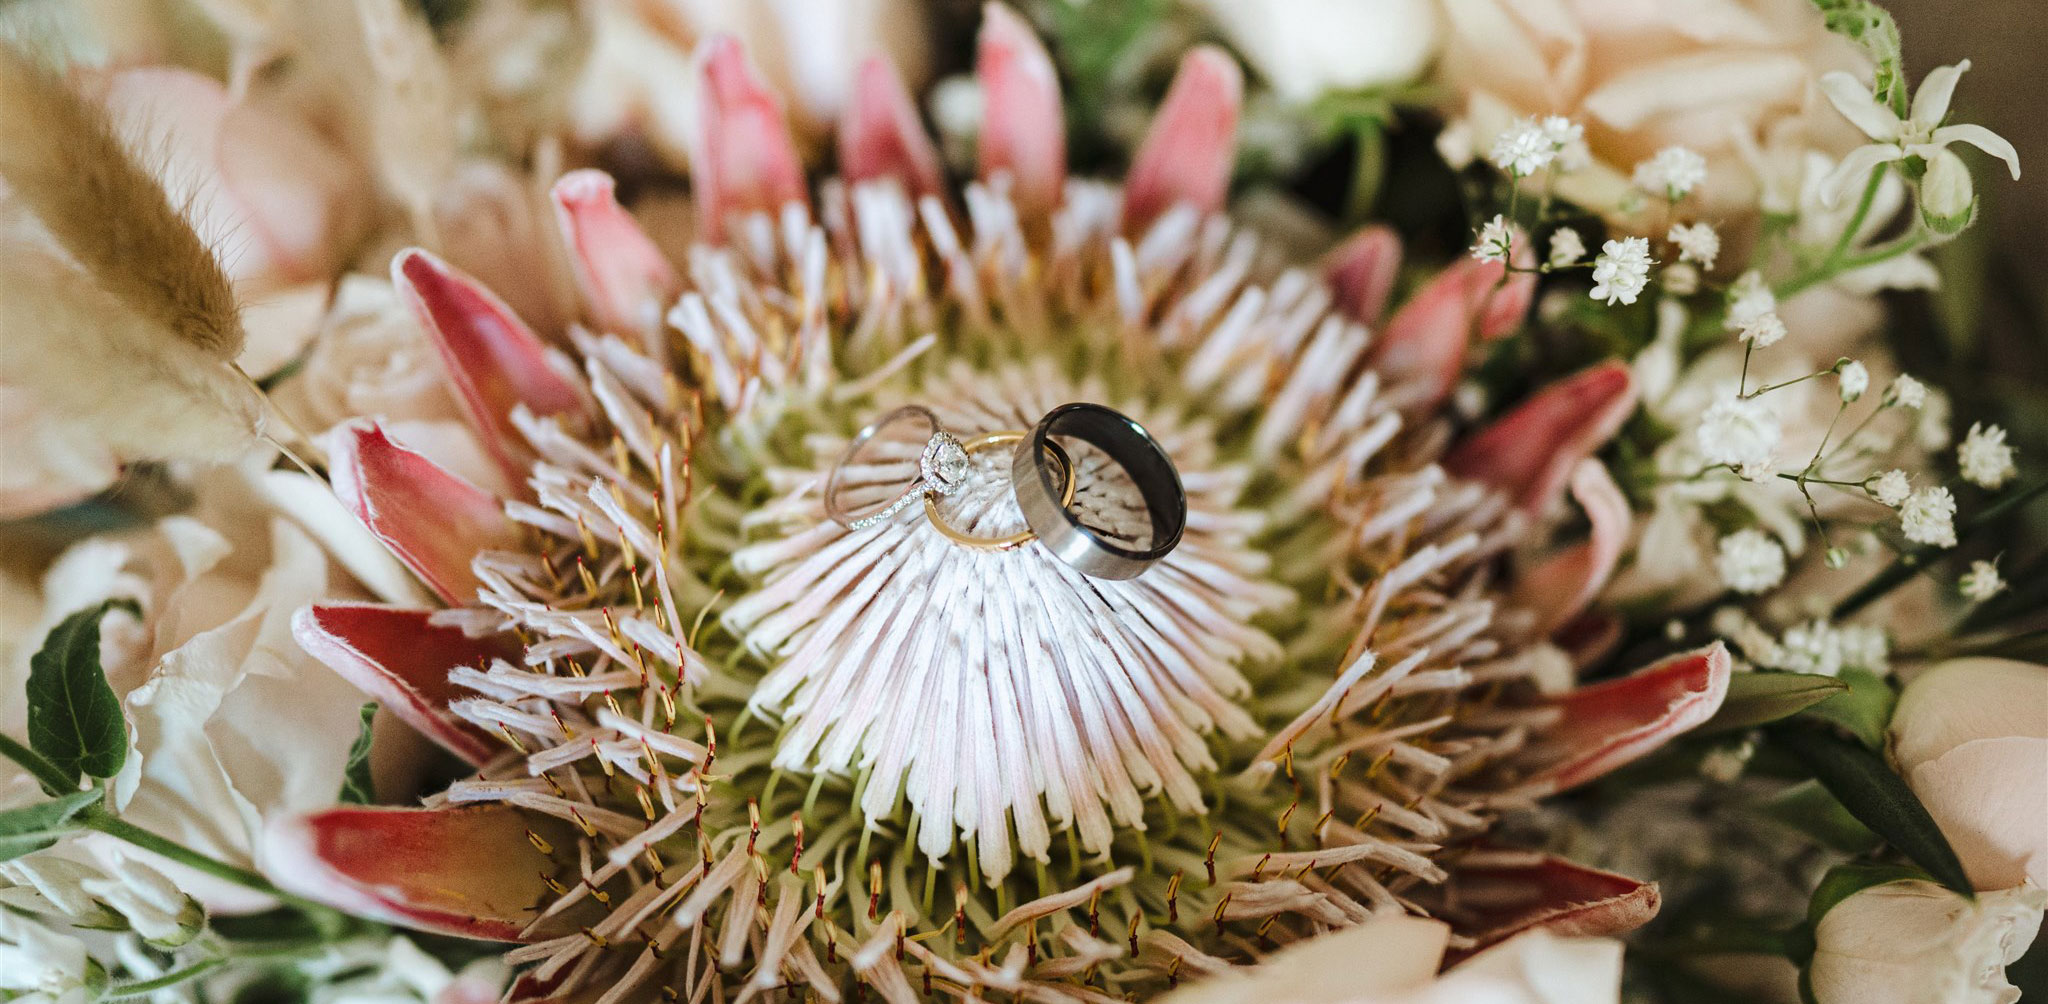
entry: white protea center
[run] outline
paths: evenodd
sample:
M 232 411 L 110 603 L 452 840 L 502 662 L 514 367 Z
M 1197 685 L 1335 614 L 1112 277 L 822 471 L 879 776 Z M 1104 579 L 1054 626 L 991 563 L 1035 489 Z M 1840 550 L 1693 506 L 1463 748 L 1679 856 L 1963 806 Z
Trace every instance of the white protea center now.
M 818 468 L 770 470 L 771 482 L 811 489 L 760 509 L 753 518 L 788 534 L 748 545 L 733 556 L 739 570 L 764 582 L 725 613 L 749 649 L 773 665 L 749 701 L 789 723 L 774 753 L 778 768 L 870 774 L 859 807 L 869 818 L 889 818 L 901 792 L 920 822 L 916 843 L 931 858 L 945 857 L 958 835 L 976 841 L 983 875 L 1000 880 L 1013 866 L 1013 850 L 1045 861 L 1055 827 L 1074 826 L 1087 853 L 1106 853 L 1116 826 L 1142 828 L 1146 797 L 1161 793 L 1175 812 L 1202 813 L 1207 802 L 1193 775 L 1217 769 L 1205 739 L 1213 730 L 1242 741 L 1260 730 L 1238 702 L 1249 689 L 1238 665 L 1277 661 L 1281 646 L 1252 623 L 1294 595 L 1267 577 L 1271 559 L 1250 544 L 1265 520 L 1236 505 L 1250 475 L 1244 465 L 1218 461 L 1211 426 L 1135 400 L 1126 404 L 1178 463 L 1187 490 L 1190 526 L 1178 548 L 1157 566 L 1128 581 L 1090 580 L 1039 546 L 994 552 L 963 547 L 941 536 L 919 509 L 868 529 L 847 531 L 824 518 L 816 487 L 840 454 L 835 447 L 817 452 Z M 1030 427 L 1060 403 L 1114 399 L 1101 382 L 1077 383 L 1045 364 L 943 367 L 917 387 L 893 380 L 875 394 L 914 394 L 961 437 Z M 944 518 L 979 536 L 1008 536 L 1024 525 L 1010 489 L 1009 454 L 982 453 L 962 489 L 943 505 Z M 1150 529 L 1112 463 L 1075 445 L 1076 509 L 1084 523 L 1128 540 Z M 908 438 L 884 440 L 872 451 L 874 475 L 846 492 L 857 504 L 883 500 L 906 482 L 922 444 Z

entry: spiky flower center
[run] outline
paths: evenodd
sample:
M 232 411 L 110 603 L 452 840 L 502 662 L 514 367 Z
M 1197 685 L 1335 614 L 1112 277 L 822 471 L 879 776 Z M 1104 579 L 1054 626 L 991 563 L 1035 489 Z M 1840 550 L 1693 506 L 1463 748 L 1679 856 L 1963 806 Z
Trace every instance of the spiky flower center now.
M 915 210 L 894 188 L 826 186 L 822 227 L 795 210 L 739 228 L 732 251 L 699 249 L 662 358 L 610 335 L 581 342 L 597 428 L 520 413 L 538 504 L 510 508 L 532 532 L 529 553 L 479 556 L 480 604 L 442 619 L 521 637 L 524 660 L 455 674 L 479 694 L 456 712 L 503 737 L 511 752 L 444 798 L 514 804 L 539 817 L 532 838 L 555 862 L 531 946 L 512 953 L 564 987 L 609 985 L 607 1003 L 656 984 L 690 992 L 720 966 L 762 988 L 799 980 L 832 997 L 851 978 L 901 1000 L 911 980 L 1057 997 L 1135 990 L 1407 902 L 1415 887 L 1442 880 L 1439 848 L 1483 823 L 1484 802 L 1459 786 L 1518 743 L 1527 721 L 1471 698 L 1474 685 L 1503 686 L 1531 672 L 1504 641 L 1483 568 L 1514 537 L 1501 500 L 1432 466 L 1435 437 L 1404 424 L 1368 359 L 1370 338 L 1308 273 L 1265 269 L 1259 242 L 1223 221 L 1170 212 L 1133 245 L 1116 233 L 1115 190 L 1076 182 L 1036 251 L 1000 191 L 968 189 L 969 240 L 935 199 Z M 926 405 L 957 438 L 1022 427 L 1074 399 L 1109 404 L 1143 422 L 1179 466 L 1190 507 L 1184 542 L 1160 565 L 1132 581 L 1089 580 L 1039 548 L 979 551 L 944 540 L 919 508 L 853 532 L 825 518 L 819 493 L 851 430 L 901 403 Z M 916 475 L 957 486 L 941 515 L 972 534 L 1006 534 L 1021 526 L 1002 457 L 928 450 L 928 429 L 881 436 L 849 482 L 853 508 L 888 499 Z M 1143 537 L 1129 485 L 1104 458 L 1075 443 L 1076 513 L 1108 531 Z

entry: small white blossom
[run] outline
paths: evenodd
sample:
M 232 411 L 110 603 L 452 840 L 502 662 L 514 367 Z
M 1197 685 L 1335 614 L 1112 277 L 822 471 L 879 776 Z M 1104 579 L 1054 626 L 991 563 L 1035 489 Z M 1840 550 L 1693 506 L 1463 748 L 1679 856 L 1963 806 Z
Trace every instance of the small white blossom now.
M 1971 602 L 1980 603 L 1989 599 L 2004 589 L 2006 585 L 1996 567 L 1995 561 L 1976 560 L 1972 563 L 1969 571 L 1959 579 L 1959 589 L 1962 596 Z
M 1489 262 L 1505 262 L 1509 255 L 1513 239 L 1513 230 L 1505 216 L 1497 214 L 1481 227 L 1475 244 L 1470 251 L 1471 256 L 1477 260 Z
M 1682 198 L 1704 180 L 1706 175 L 1706 162 L 1703 156 L 1683 146 L 1672 146 L 1661 150 L 1652 157 L 1635 165 L 1632 182 L 1640 189 L 1675 201 Z
M 1590 151 L 1584 141 L 1582 125 L 1564 116 L 1551 115 L 1544 118 L 1540 124 L 1545 136 L 1552 143 L 1557 152 L 1558 166 L 1567 171 L 1579 170 L 1587 166 L 1591 161 Z
M 1695 223 L 1690 225 L 1673 224 L 1665 237 L 1680 249 L 1680 260 L 1697 263 L 1703 268 L 1712 269 L 1721 247 L 1720 237 L 1710 224 Z
M 1957 507 L 1952 494 L 1946 487 L 1933 486 L 1915 491 L 1901 506 L 1901 524 L 1905 537 L 1914 543 L 1953 547 L 1956 543 L 1953 519 Z
M 1496 137 L 1488 157 L 1497 167 L 1515 177 L 1527 177 L 1548 166 L 1558 154 L 1558 145 L 1540 124 L 1533 117 L 1518 120 Z
M 1660 272 L 1660 280 L 1664 289 L 1676 296 L 1689 296 L 1699 289 L 1700 277 L 1698 268 L 1689 263 L 1680 262 L 1671 265 Z
M 1701 454 L 1710 463 L 1740 468 L 1768 463 L 1778 446 L 1782 432 L 1778 419 L 1768 406 L 1756 399 L 1731 395 L 1712 403 L 1703 416 L 1697 434 Z
M 1910 477 L 1903 469 L 1894 469 L 1869 479 L 1865 484 L 1865 489 L 1874 500 L 1884 505 L 1895 508 L 1901 505 L 1911 493 Z
M 1715 609 L 1710 622 L 1713 630 L 1733 644 L 1752 661 L 1765 666 L 1775 666 L 1780 659 L 1779 644 L 1770 632 L 1750 618 L 1739 607 L 1726 606 Z
M 1832 677 L 1838 676 L 1844 664 L 1841 633 L 1825 621 L 1815 620 L 1788 628 L 1783 634 L 1777 653 L 1778 658 L 1773 668 Z
M 1882 628 L 1871 625 L 1843 625 L 1836 628 L 1837 644 L 1842 667 L 1860 669 L 1883 676 L 1890 672 L 1888 639 Z
M 1783 339 L 1787 333 L 1787 329 L 1780 317 L 1774 312 L 1766 312 L 1755 317 L 1738 331 L 1738 337 L 1741 341 L 1750 342 L 1757 348 L 1764 348 L 1775 344 Z
M 1874 142 L 1850 151 L 1819 186 L 1824 206 L 1839 205 L 1852 186 L 1862 183 L 1879 165 L 1917 157 L 1932 164 L 1954 142 L 1964 142 L 2004 161 L 2014 181 L 2022 175 L 2016 151 L 2008 141 L 1982 126 L 1971 124 L 1943 125 L 1957 82 L 1971 64 L 1966 59 L 1953 66 L 1938 67 L 1926 74 L 1914 96 L 1908 118 L 1902 119 L 1853 74 L 1837 71 L 1823 75 L 1819 86 L 1838 111 Z
M 1925 403 L 1927 392 L 1925 385 L 1909 375 L 1901 374 L 1895 378 L 1887 389 L 1883 400 L 1885 404 L 1918 409 Z
M 87 988 L 92 976 L 92 965 L 82 941 L 45 927 L 29 917 L 0 908 L 0 988 L 9 999 L 66 1004 L 83 1004 L 97 996 Z
M 1837 369 L 1840 397 L 1844 403 L 1851 403 L 1857 400 L 1867 391 L 1870 379 L 1868 369 L 1860 362 L 1852 360 L 1841 364 Z
M 1700 774 L 1710 780 L 1725 784 L 1732 783 L 1739 778 L 1755 751 L 1755 743 L 1747 740 L 1732 746 L 1717 746 L 1702 756 L 1698 766 Z
M 1950 424 L 1951 412 L 1950 403 L 1946 394 L 1938 390 L 1928 390 L 1918 410 L 1918 420 L 1912 433 L 1917 444 L 1923 451 L 1934 452 L 1946 448 L 1953 440 Z
M 1988 489 L 1998 489 L 2016 473 L 2013 448 L 2005 442 L 2007 432 L 2000 426 L 1974 423 L 1957 449 L 1957 456 L 1961 474 L 1965 480 Z
M 1576 230 L 1569 227 L 1561 227 L 1552 233 L 1549 244 L 1548 263 L 1553 267 L 1563 267 L 1576 263 L 1584 257 L 1586 250 L 1580 235 Z
M 1786 570 L 1786 557 L 1782 545 L 1763 531 L 1751 528 L 1739 530 L 1720 539 L 1715 563 L 1723 586 L 1740 593 L 1761 594 L 1783 582 Z
M 1593 271 L 1594 286 L 1589 295 L 1610 305 L 1618 301 L 1625 304 L 1634 304 L 1647 282 L 1649 267 L 1651 263 L 1648 240 L 1639 236 L 1605 241 L 1602 254 L 1596 259 Z
M 1752 269 L 1742 274 L 1731 286 L 1728 292 L 1728 306 L 1724 324 L 1728 330 L 1739 331 L 1751 325 L 1762 315 L 1776 313 L 1777 303 L 1774 293 L 1758 271 Z

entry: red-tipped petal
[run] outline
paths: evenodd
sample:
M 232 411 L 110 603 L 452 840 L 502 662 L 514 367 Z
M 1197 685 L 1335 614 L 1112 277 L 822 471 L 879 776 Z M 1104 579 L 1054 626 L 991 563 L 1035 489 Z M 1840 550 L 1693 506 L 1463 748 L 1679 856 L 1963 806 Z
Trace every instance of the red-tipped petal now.
M 804 174 L 779 97 L 753 71 L 737 38 L 722 34 L 709 37 L 698 49 L 697 66 L 700 86 L 699 117 L 690 147 L 692 177 L 706 241 L 717 244 L 724 239 L 726 222 L 734 213 L 776 212 L 789 202 L 807 203 Z
M 1176 204 L 1189 204 L 1204 214 L 1222 207 L 1234 161 L 1235 134 L 1243 87 L 1242 74 L 1236 63 L 1220 49 L 1204 45 L 1187 53 L 1147 134 L 1136 152 L 1125 187 L 1123 217 L 1125 230 L 1141 229 Z
M 1597 365 L 1540 390 L 1526 402 L 1454 447 L 1444 462 L 1451 473 L 1489 483 L 1513 495 L 1522 509 L 1544 511 L 1557 500 L 1572 470 L 1613 436 L 1635 407 L 1636 391 L 1629 367 L 1617 360 Z
M 999 173 L 1007 173 L 1013 182 L 1012 196 L 1020 213 L 1028 219 L 1046 216 L 1059 204 L 1066 171 L 1066 142 L 1060 88 L 1052 60 L 1030 25 L 1004 3 L 992 2 L 984 6 L 984 19 L 978 38 L 977 73 L 985 105 L 979 143 L 980 178 L 987 180 Z
M 449 682 L 448 673 L 456 667 L 486 665 L 491 659 L 515 657 L 518 647 L 495 638 L 469 639 L 461 629 L 430 624 L 431 612 L 364 603 L 315 604 L 297 611 L 292 622 L 293 636 L 302 649 L 377 700 L 399 718 L 474 766 L 482 766 L 503 748 L 502 743 L 448 711 L 451 702 L 467 693 Z
M 841 175 L 854 182 L 896 177 L 913 196 L 941 193 L 943 184 L 938 155 L 897 70 L 886 58 L 878 55 L 864 59 L 857 72 L 853 93 L 838 134 Z
M 535 917 L 534 906 L 550 897 L 544 879 L 555 871 L 555 864 L 530 843 L 526 833 L 545 824 L 507 805 L 432 809 L 350 806 L 279 818 L 266 830 L 264 842 L 265 873 L 287 890 L 346 911 L 414 929 L 496 941 L 520 941 Z
M 1391 227 L 1373 224 L 1358 231 L 1331 252 L 1324 265 L 1325 275 L 1336 307 L 1351 319 L 1369 326 L 1377 326 L 1382 318 L 1402 261 L 1403 250 L 1399 237 Z
M 558 371 L 545 345 L 498 296 L 474 279 L 425 250 L 412 248 L 399 252 L 392 264 L 393 281 L 433 339 L 476 427 L 515 485 L 523 483 L 526 475 L 520 438 L 509 417 L 515 406 L 523 404 L 536 414 L 582 413 L 585 403 L 575 384 Z
M 1730 681 L 1732 662 L 1726 648 L 1718 642 L 1706 648 L 1668 658 L 1627 676 L 1580 688 L 1553 699 L 1548 704 L 1562 714 L 1557 722 L 1543 731 L 1533 752 L 1538 770 L 1522 785 L 1523 793 L 1542 794 L 1568 789 L 1592 780 L 1652 752 L 1679 735 L 1707 721 L 1722 706 Z
M 1603 464 L 1590 458 L 1581 461 L 1570 477 L 1570 492 L 1589 518 L 1590 530 L 1588 540 L 1554 555 L 1523 574 L 1515 587 L 1515 602 L 1538 612 L 1540 634 L 1549 635 L 1582 612 L 1608 581 L 1623 550 L 1631 524 L 1630 504 Z
M 1563 937 L 1617 936 L 1640 927 L 1655 916 L 1662 902 L 1657 885 L 1590 868 L 1557 857 L 1535 852 L 1481 850 L 1460 861 L 1444 893 L 1446 914 L 1461 933 L 1472 937 L 1476 943 L 1460 952 L 1459 958 L 1537 927 Z
M 602 171 L 583 168 L 564 175 L 551 188 L 558 218 L 569 245 L 577 281 L 599 325 L 616 333 L 638 333 L 659 329 L 663 312 L 680 287 L 673 268 L 633 218 L 616 200 L 614 179 Z
M 363 422 L 338 429 L 328 437 L 331 482 L 337 498 L 387 547 L 445 601 L 457 606 L 474 598 L 477 585 L 470 563 L 479 551 L 517 544 L 516 528 L 503 513 L 501 500 L 390 440 L 379 426 Z

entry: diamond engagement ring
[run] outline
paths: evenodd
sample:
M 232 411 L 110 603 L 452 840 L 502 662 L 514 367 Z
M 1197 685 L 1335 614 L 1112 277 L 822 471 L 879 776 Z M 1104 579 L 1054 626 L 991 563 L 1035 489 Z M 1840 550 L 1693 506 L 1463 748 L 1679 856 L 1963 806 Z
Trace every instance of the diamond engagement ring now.
M 945 430 L 932 410 L 919 405 L 906 405 L 895 409 L 860 429 L 849 443 L 829 474 L 823 497 L 826 513 L 831 519 L 850 530 L 860 530 L 887 520 L 928 496 L 950 496 L 964 487 L 969 468 L 968 453 L 959 440 Z M 850 513 L 841 500 L 846 472 L 853 462 L 855 455 L 886 427 L 905 418 L 921 419 L 932 431 L 919 459 L 919 476 L 909 482 L 897 496 L 878 509 L 860 514 Z

